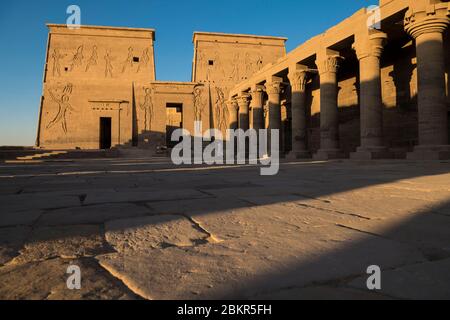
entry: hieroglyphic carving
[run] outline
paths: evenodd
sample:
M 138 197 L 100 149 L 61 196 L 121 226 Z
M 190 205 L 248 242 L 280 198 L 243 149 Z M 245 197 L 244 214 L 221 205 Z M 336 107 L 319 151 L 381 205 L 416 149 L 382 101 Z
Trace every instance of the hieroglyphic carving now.
M 152 87 L 145 87 L 143 88 L 144 92 L 144 102 L 140 104 L 140 108 L 144 111 L 144 128 L 147 132 L 151 130 L 151 125 L 154 114 L 152 96 L 153 91 Z
M 98 55 L 97 52 L 97 47 L 95 44 L 92 49 L 92 51 L 89 59 L 88 60 L 85 71 L 88 72 L 90 67 L 92 66 L 96 66 L 97 64 Z
M 105 61 L 105 78 L 108 77 L 108 73 L 112 79 L 113 76 L 113 69 L 112 60 L 115 58 L 111 57 L 111 53 L 109 49 L 108 49 L 104 57 Z
M 203 99 L 202 95 L 203 91 L 200 86 L 196 86 L 194 89 L 194 111 L 195 121 L 201 121 L 202 119 L 202 115 L 204 111 L 206 103 Z
M 136 73 L 140 72 L 139 71 L 147 66 L 151 58 L 150 59 L 149 50 L 147 47 L 143 52 L 140 60 L 139 63 Z
M 128 54 L 126 59 L 123 64 L 122 73 L 124 73 L 128 67 L 132 68 L 133 66 L 133 49 L 134 48 L 130 47 L 128 49 Z
M 221 60 L 221 56 L 219 52 L 220 51 L 215 51 L 214 59 L 214 63 L 215 77 L 222 78 L 225 76 L 225 72 L 224 67 Z
M 72 71 L 76 68 L 74 67 L 81 67 L 83 63 L 84 55 L 83 57 L 83 52 L 84 48 L 83 45 L 80 45 L 77 49 L 75 53 L 73 55 L 70 65 L 70 71 Z
M 201 49 L 198 53 L 197 58 L 197 71 L 202 71 L 202 73 L 201 74 L 197 74 L 197 78 L 209 80 L 208 74 L 209 75 L 207 59 L 205 54 Z
M 67 83 L 63 89 L 62 93 L 59 97 L 56 92 L 55 93 L 51 87 L 48 91 L 51 98 L 58 106 L 58 110 L 55 116 L 48 124 L 46 128 L 49 129 L 60 122 L 64 133 L 67 134 L 67 122 L 66 115 L 67 111 L 71 111 L 75 112 L 75 109 L 69 104 L 70 98 L 73 90 L 73 86 L 71 83 Z
M 54 77 L 57 72 L 58 76 L 61 76 L 60 64 L 60 60 L 64 58 L 67 55 L 63 54 L 60 54 L 60 52 L 58 48 L 55 48 L 53 51 L 52 57 L 53 61 L 53 64 L 52 73 Z

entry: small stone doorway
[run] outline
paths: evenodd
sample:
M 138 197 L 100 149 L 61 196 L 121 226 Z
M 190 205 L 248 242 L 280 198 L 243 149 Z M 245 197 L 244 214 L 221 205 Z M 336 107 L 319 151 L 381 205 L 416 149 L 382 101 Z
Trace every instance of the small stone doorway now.
M 166 143 L 167 147 L 171 148 L 175 146 L 178 142 L 171 141 L 171 137 L 173 132 L 177 129 L 183 128 L 183 121 L 182 123 L 183 116 L 182 112 L 183 104 L 169 103 L 166 106 Z
M 111 147 L 111 118 L 109 117 L 101 117 L 100 120 L 100 137 L 99 141 L 100 145 L 100 149 L 110 149 Z

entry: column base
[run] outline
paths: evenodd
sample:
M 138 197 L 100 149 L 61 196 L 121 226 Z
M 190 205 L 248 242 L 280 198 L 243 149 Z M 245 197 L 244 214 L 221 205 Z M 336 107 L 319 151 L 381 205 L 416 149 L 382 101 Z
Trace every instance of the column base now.
M 303 159 L 311 159 L 312 157 L 311 153 L 308 151 L 291 151 L 286 155 L 286 159 L 291 161 Z
M 316 154 L 313 155 L 313 159 L 316 160 L 320 161 L 327 160 L 342 159 L 346 158 L 345 154 L 339 149 L 319 149 Z
M 350 153 L 350 159 L 355 160 L 369 160 L 386 159 L 390 159 L 394 158 L 394 155 L 385 147 L 358 147 L 356 152 Z
M 427 146 L 416 146 L 413 152 L 407 154 L 407 159 L 410 160 L 450 160 L 450 145 L 431 145 Z

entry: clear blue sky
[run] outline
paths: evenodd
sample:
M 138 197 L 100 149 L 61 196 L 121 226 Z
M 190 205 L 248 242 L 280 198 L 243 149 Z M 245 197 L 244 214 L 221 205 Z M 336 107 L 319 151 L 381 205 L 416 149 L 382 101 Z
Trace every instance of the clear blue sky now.
M 189 81 L 193 54 L 192 35 L 193 31 L 201 31 L 256 34 L 288 37 L 287 50 L 291 50 L 309 38 L 320 33 L 349 16 L 359 9 L 373 4 L 377 4 L 378 0 L 286 0 L 282 1 L 270 0 L 97 0 L 68 1 L 62 0 L 42 0 L 36 1 L 12 0 L 1 0 L 0 5 L 0 42 L 2 46 L 0 53 L 0 145 L 34 145 L 38 112 L 47 35 L 46 23 L 65 23 L 67 18 L 66 8 L 73 3 L 81 7 L 81 24 L 156 28 L 156 68 L 158 80 Z

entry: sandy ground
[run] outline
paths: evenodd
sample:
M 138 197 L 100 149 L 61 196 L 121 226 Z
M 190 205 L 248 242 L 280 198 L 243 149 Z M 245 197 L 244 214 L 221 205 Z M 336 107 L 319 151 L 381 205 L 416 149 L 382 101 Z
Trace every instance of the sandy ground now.
M 391 299 L 450 298 L 450 162 L 373 161 L 369 162 L 348 161 L 283 163 L 279 174 L 272 177 L 259 175 L 259 168 L 251 166 L 207 167 L 186 168 L 175 167 L 164 159 L 145 160 L 141 159 L 102 159 L 28 164 L 0 164 L 0 299 L 7 299 L 259 299 Z M 366 268 L 376 264 L 382 269 L 381 290 L 368 291 Z M 66 268 L 71 265 L 79 265 L 82 276 L 82 290 L 68 290 Z

